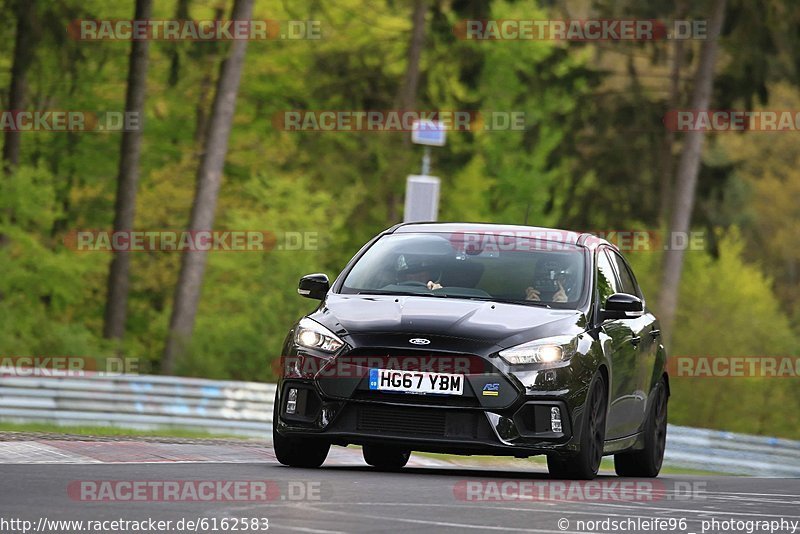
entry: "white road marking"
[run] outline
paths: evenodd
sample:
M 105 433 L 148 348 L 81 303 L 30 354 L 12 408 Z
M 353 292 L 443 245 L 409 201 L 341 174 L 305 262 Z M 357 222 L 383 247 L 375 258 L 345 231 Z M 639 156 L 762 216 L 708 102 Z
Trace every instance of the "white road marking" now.
M 278 524 L 274 522 L 270 524 L 270 527 L 277 529 L 294 531 L 318 534 L 350 534 L 345 531 L 339 531 L 318 529 L 306 527 L 302 527 L 290 526 L 283 524 Z
M 31 441 L 23 441 L 15 442 L 0 442 L 0 464 L 53 464 L 76 463 L 91 463 L 96 464 L 101 462 L 90 457 L 64 451 L 55 447 L 52 447 L 42 443 Z

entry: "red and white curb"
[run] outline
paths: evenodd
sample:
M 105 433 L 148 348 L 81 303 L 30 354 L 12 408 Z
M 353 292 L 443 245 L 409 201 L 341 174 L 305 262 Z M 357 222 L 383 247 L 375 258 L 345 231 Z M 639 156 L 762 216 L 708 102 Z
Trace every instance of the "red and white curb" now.
M 263 446 L 253 443 L 237 445 L 233 442 L 206 444 L 200 442 L 190 443 L 180 443 L 132 441 L 83 441 L 71 439 L 67 440 L 16 441 L 0 442 L 0 464 L 99 464 L 152 463 L 278 463 L 269 442 L 263 442 Z M 325 465 L 366 465 L 358 448 L 332 447 Z M 453 463 L 433 459 L 413 454 L 408 467 L 453 467 Z

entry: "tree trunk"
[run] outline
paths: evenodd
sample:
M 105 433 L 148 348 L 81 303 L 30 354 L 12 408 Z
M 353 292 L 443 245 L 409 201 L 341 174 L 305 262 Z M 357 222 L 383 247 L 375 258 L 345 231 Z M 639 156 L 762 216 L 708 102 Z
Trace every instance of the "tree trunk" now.
M 659 212 L 659 227 L 664 228 L 669 222 L 672 198 L 672 183 L 674 166 L 673 161 L 673 148 L 675 140 L 675 133 L 673 129 L 667 128 L 662 141 L 661 164 L 659 179 L 659 197 L 660 201 Z M 675 110 L 680 103 L 680 79 L 684 53 L 684 39 L 675 39 L 672 44 L 673 54 L 670 75 L 670 87 L 666 109 L 667 113 Z M 679 0 L 676 9 L 674 20 L 684 20 L 687 14 L 687 5 L 685 0 Z
M 175 87 L 180 79 L 181 61 L 180 46 L 180 42 L 174 42 L 170 44 L 170 64 L 168 82 L 168 87 Z M 175 20 L 189 20 L 189 6 L 190 0 L 178 0 L 176 4 L 175 15 Z
M 695 195 L 705 134 L 703 130 L 685 132 L 684 142 L 677 172 L 670 227 L 666 242 L 670 244 L 673 233 L 684 234 L 688 233 L 695 201 Z M 726 0 L 715 0 L 710 20 L 707 39 L 703 42 L 691 100 L 691 110 L 698 111 L 708 110 L 711 98 L 718 42 L 725 14 Z M 677 307 L 681 274 L 684 257 L 684 250 L 670 247 L 665 252 L 663 264 L 662 281 L 659 305 L 662 327 L 665 337 L 665 342 L 669 343 Z
M 139 177 L 139 164 L 141 149 L 142 121 L 137 129 L 123 132 L 121 142 L 117 192 L 115 206 L 114 231 L 132 231 L 134 222 L 136 200 Z M 104 319 L 104 337 L 112 339 L 121 339 L 125 331 L 129 285 L 130 251 L 116 251 L 109 270 L 107 298 Z M 130 55 L 125 111 L 143 117 L 146 91 L 149 40 L 132 40 Z M 144 20 L 151 18 L 152 0 L 136 0 L 135 20 Z
M 27 72 L 32 61 L 35 46 L 33 31 L 35 10 L 35 2 L 28 0 L 17 0 L 16 12 L 17 22 L 14 53 L 11 71 L 11 78 L 8 96 L 8 110 L 13 111 L 21 111 L 25 106 L 27 87 Z M 5 134 L 2 157 L 4 170 L 8 172 L 18 165 L 21 142 L 21 132 L 10 129 Z
M 205 140 L 208 123 L 208 95 L 213 87 L 213 65 L 216 64 L 219 51 L 215 45 L 210 51 L 208 47 L 203 48 L 200 56 L 197 60 L 203 73 L 200 83 L 199 95 L 195 114 L 196 118 L 194 138 L 194 142 L 198 158 L 201 154 L 202 150 L 201 144 Z M 224 10 L 220 7 L 216 7 L 214 20 L 221 21 L 224 15 Z
M 395 99 L 397 109 L 402 110 L 413 110 L 416 103 L 420 73 L 420 60 L 425 38 L 425 19 L 428 9 L 428 0 L 415 0 L 412 16 L 412 31 L 408 48 L 407 65 L 403 81 Z M 399 221 L 399 211 L 400 199 L 393 187 L 389 192 L 388 205 L 388 224 L 394 224 Z M 407 154 L 411 145 L 410 138 L 410 132 L 403 134 L 403 148 L 400 154 Z M 397 166 L 402 171 L 406 166 Z
M 420 68 L 420 58 L 424 44 L 425 32 L 425 17 L 428 10 L 428 4 L 427 0 L 415 0 L 414 8 L 412 16 L 412 32 L 408 49 L 407 66 L 403 82 L 396 99 L 400 109 L 413 109 L 416 100 L 419 82 Z
M 229 56 L 221 66 L 208 129 L 205 140 L 205 147 L 198 170 L 195 196 L 189 226 L 189 231 L 212 230 L 216 206 L 232 123 L 247 44 L 247 39 L 232 41 Z M 173 373 L 176 362 L 186 349 L 191 338 L 207 259 L 207 251 L 189 251 L 183 253 L 179 278 L 176 288 L 169 332 L 162 361 L 162 373 Z M 231 20 L 250 20 L 254 0 L 235 0 Z

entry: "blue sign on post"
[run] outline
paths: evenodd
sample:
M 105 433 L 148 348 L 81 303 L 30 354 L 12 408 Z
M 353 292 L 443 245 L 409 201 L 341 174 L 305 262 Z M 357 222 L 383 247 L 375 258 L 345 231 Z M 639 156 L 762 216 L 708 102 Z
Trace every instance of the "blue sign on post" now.
M 412 127 L 412 143 L 430 146 L 444 146 L 446 139 L 446 129 L 444 123 L 440 121 L 426 120 L 418 120 L 413 122 Z

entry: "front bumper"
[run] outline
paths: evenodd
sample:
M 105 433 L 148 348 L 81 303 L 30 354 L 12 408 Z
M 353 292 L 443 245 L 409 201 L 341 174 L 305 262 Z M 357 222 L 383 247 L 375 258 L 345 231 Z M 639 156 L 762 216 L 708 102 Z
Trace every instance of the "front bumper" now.
M 511 367 L 499 357 L 493 357 L 499 347 L 468 340 L 427 336 L 440 350 L 408 349 L 408 335 L 384 335 L 352 339 L 353 343 L 335 357 L 300 348 L 293 344 L 291 333 L 284 346 L 273 425 L 276 431 L 285 436 L 322 439 L 334 444 L 396 443 L 417 451 L 526 456 L 556 452 L 577 452 L 586 391 L 598 364 L 590 354 L 589 340 L 584 340 L 583 351 L 567 362 L 545 368 Z M 418 370 L 462 374 L 465 378 L 463 394 L 459 396 L 422 395 L 376 391 L 369 388 L 369 372 L 372 368 Z M 286 393 L 291 387 L 298 390 L 295 414 L 286 413 Z M 557 407 L 561 420 L 561 430 L 551 428 L 551 411 Z
M 582 400 L 581 392 L 548 392 L 543 395 L 520 395 L 507 407 L 496 409 L 451 405 L 428 404 L 435 400 L 416 395 L 388 394 L 396 399 L 388 400 L 385 394 L 376 394 L 372 399 L 366 394 L 347 399 L 325 396 L 317 380 L 286 379 L 281 381 L 276 397 L 275 428 L 281 435 L 325 440 L 337 445 L 380 443 L 394 443 L 413 450 L 459 454 L 483 454 L 510 455 L 522 457 L 557 451 L 564 452 L 577 450 L 576 421 L 575 409 Z M 293 413 L 287 413 L 285 400 L 290 389 L 297 389 L 297 402 Z M 551 428 L 551 408 L 558 408 L 561 420 L 561 431 Z

